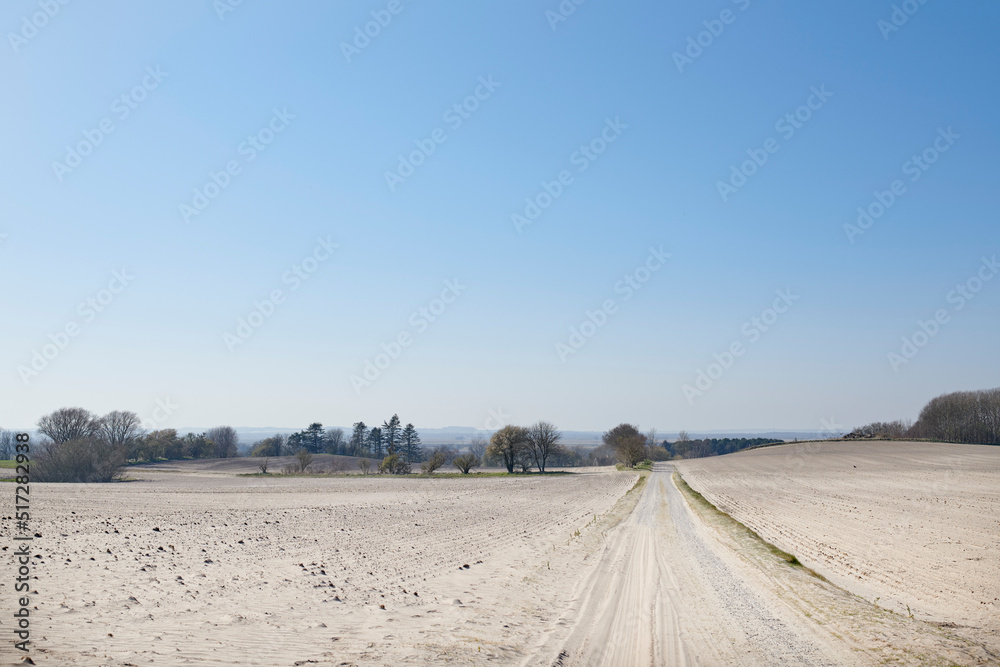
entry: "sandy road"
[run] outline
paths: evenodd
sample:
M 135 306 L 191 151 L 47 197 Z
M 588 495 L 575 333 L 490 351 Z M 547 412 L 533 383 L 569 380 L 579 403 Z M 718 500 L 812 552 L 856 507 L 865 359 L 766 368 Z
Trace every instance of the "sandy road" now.
M 787 609 L 765 592 L 741 564 L 707 535 L 671 479 L 673 465 L 657 464 L 633 513 L 610 533 L 599 562 L 577 588 L 576 602 L 563 619 L 566 630 L 550 640 L 538 658 L 556 665 L 712 665 L 721 664 L 816 665 L 841 664 L 837 651 L 813 633 L 792 628 Z

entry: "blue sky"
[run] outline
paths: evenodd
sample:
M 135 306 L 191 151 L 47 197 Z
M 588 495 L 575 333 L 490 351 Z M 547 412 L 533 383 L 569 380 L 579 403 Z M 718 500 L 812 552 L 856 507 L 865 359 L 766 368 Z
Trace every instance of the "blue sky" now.
M 875 419 L 914 418 L 925 401 L 941 392 L 997 385 L 1000 285 L 988 260 L 997 255 L 997 32 L 1000 8 L 988 2 L 912 4 L 892 31 L 893 3 L 585 2 L 558 22 L 556 0 L 463 5 L 411 2 L 243 2 L 228 12 L 212 1 L 68 3 L 10 0 L 0 9 L 3 160 L 0 164 L 1 425 L 25 427 L 58 406 L 135 410 L 152 425 L 292 426 L 380 421 L 395 412 L 420 426 L 484 426 L 497 410 L 519 424 L 545 418 L 566 429 L 604 430 L 623 420 L 668 430 L 847 427 Z M 901 195 L 860 235 L 844 230 L 898 179 Z M 435 149 L 391 189 L 386 178 L 420 143 Z M 511 219 L 541 194 L 547 208 L 520 229 Z M 753 174 L 723 199 L 719 185 L 735 166 Z M 610 299 L 613 311 L 585 334 L 572 334 Z M 377 34 L 345 57 L 345 47 L 379 17 Z M 60 166 L 81 142 L 97 144 L 73 169 Z M 250 314 L 275 291 L 282 293 L 269 318 Z M 377 356 L 401 335 L 410 342 L 394 358 Z M 214 197 L 196 215 L 184 212 L 206 188 Z M 647 274 L 651 249 L 671 256 Z M 905 164 L 929 150 L 926 171 Z M 793 135 L 777 122 L 799 113 Z M 466 104 L 460 127 L 448 109 Z M 779 289 L 791 297 L 772 313 Z

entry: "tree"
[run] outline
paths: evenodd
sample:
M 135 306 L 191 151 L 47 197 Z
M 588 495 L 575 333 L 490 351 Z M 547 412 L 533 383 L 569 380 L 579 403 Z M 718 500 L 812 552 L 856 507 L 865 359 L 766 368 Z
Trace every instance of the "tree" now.
M 91 483 L 102 482 L 109 482 L 119 478 L 126 459 L 127 454 L 124 448 L 113 446 L 104 439 L 92 435 L 84 438 L 45 442 L 35 451 L 31 465 L 32 481 L 43 482 Z
M 148 433 L 129 448 L 131 459 L 153 461 L 160 458 L 172 460 L 183 458 L 184 454 L 184 441 L 177 437 L 176 429 L 163 429 Z
M 353 431 L 349 443 L 350 449 L 350 453 L 355 456 L 363 455 L 366 451 L 367 435 L 367 427 L 363 421 L 359 421 L 353 425 Z
M 382 438 L 388 454 L 391 455 L 395 454 L 400 440 L 400 421 L 398 415 L 394 414 L 388 421 L 383 422 L 382 430 Z
M 445 464 L 448 459 L 448 451 L 440 447 L 435 449 L 433 453 L 421 464 L 421 472 L 425 474 L 430 474 Z
M 560 453 L 561 449 L 558 443 L 562 436 L 554 425 L 545 421 L 540 421 L 528 427 L 528 449 L 532 460 L 541 473 L 545 472 L 546 463 L 551 457 Z
M 501 461 L 509 473 L 513 473 L 514 468 L 518 461 L 518 457 L 527 445 L 528 437 L 528 430 L 523 427 L 508 425 L 493 433 L 486 454 L 491 458 Z
M 468 474 L 472 468 L 481 465 L 481 461 L 478 456 L 472 453 L 467 453 L 454 458 L 453 465 L 464 474 Z
M 194 459 L 208 458 L 211 457 L 214 451 L 214 445 L 205 433 L 199 434 L 187 433 L 183 440 L 183 445 L 186 455 Z
M 99 420 L 99 435 L 115 448 L 124 448 L 127 452 L 132 452 L 137 444 L 141 441 L 145 433 L 139 417 L 136 413 L 127 411 L 112 411 Z
M 87 439 L 98 435 L 101 429 L 100 420 L 90 412 L 82 408 L 61 408 L 48 415 L 43 416 L 37 424 L 39 432 L 48 437 L 55 443 L 59 443 L 71 440 Z
M 4 429 L 0 429 L 0 460 L 10 460 L 15 458 L 16 450 L 16 432 Z
M 615 453 L 617 460 L 630 468 L 647 458 L 646 451 L 646 439 L 635 425 L 623 423 L 604 433 L 602 439 L 605 445 L 609 446 Z
M 254 457 L 278 457 L 282 456 L 285 450 L 285 436 L 276 433 L 276 435 L 265 439 L 258 442 L 253 445 L 250 455 Z
M 677 442 L 689 442 L 690 438 L 686 430 L 681 430 L 678 435 Z
M 363 475 L 368 475 L 371 467 L 371 461 L 367 458 L 362 457 L 358 461 L 358 466 L 361 470 Z
M 346 440 L 342 429 L 337 428 L 326 430 L 326 452 L 332 454 L 346 454 Z
M 401 436 L 403 452 L 409 462 L 416 462 L 420 460 L 421 446 L 421 440 L 415 428 L 412 423 L 408 423 L 403 430 Z
M 229 426 L 222 426 L 211 429 L 207 433 L 207 438 L 212 442 L 214 447 L 213 452 L 215 458 L 229 458 L 238 456 L 238 436 L 235 430 Z
M 476 456 L 481 462 L 485 456 L 488 443 L 486 439 L 482 435 L 477 434 L 470 439 L 469 449 L 470 453 Z
M 376 458 L 381 458 L 383 453 L 383 441 L 381 429 L 377 427 L 372 427 L 368 433 L 367 440 L 367 447 L 369 452 L 373 453 Z
M 313 460 L 313 454 L 306 449 L 301 449 L 296 453 L 297 465 L 297 472 L 302 473 L 306 473 Z

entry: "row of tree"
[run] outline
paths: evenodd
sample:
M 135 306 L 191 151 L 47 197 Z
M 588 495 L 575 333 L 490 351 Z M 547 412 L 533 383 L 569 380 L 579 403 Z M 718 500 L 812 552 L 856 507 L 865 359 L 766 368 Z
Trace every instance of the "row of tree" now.
M 904 421 L 876 422 L 856 429 L 845 438 L 856 438 L 922 439 L 971 444 L 1000 445 L 1000 388 L 955 392 L 941 395 L 930 400 L 922 409 L 916 422 L 911 425 Z
M 249 455 L 257 457 L 274 457 L 294 454 L 301 450 L 315 454 L 320 453 L 381 459 L 388 455 L 400 454 L 408 463 L 419 463 L 423 457 L 420 437 L 412 422 L 402 426 L 399 416 L 395 414 L 381 425 L 369 428 L 363 421 L 356 422 L 348 439 L 341 428 L 324 429 L 321 422 L 312 423 L 305 429 L 287 436 L 276 435 L 253 444 Z

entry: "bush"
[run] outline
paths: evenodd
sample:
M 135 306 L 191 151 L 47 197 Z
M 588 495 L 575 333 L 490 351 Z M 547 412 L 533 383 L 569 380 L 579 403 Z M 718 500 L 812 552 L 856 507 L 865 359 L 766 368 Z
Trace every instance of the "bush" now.
M 402 455 L 397 453 L 385 457 L 379 465 L 379 472 L 398 475 L 409 474 L 411 471 L 410 464 Z
M 296 453 L 297 465 L 297 472 L 302 473 L 306 473 L 313 460 L 313 454 L 305 449 L 301 449 Z
M 35 455 L 32 464 L 32 481 L 43 482 L 85 483 L 110 482 L 119 479 L 127 459 L 127 451 L 125 447 L 116 447 L 97 437 L 86 437 L 59 443 L 51 442 L 43 445 Z
M 370 471 L 372 462 L 367 458 L 361 458 L 357 463 L 363 475 L 368 475 Z
M 472 468 L 480 466 L 481 462 L 480 458 L 473 453 L 468 453 L 454 458 L 453 465 L 464 474 L 468 474 Z
M 440 449 L 436 449 L 427 460 L 421 463 L 421 472 L 424 474 L 430 474 L 445 464 L 447 460 L 447 454 Z

